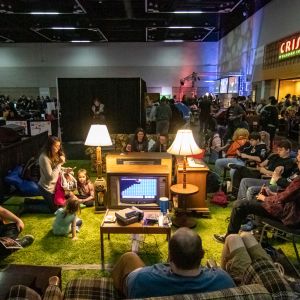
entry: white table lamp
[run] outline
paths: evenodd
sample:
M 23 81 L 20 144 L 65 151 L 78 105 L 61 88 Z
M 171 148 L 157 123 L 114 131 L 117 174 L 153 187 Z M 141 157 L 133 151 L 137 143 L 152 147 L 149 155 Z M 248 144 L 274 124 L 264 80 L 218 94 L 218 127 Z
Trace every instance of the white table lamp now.
M 95 212 L 105 210 L 104 199 L 104 195 L 107 189 L 106 179 L 102 177 L 102 165 L 101 146 L 108 146 L 113 145 L 109 134 L 106 125 L 101 125 L 95 124 L 91 126 L 87 137 L 84 145 L 91 146 L 96 146 L 96 158 L 97 178 L 94 183 L 95 189 Z
M 86 139 L 85 144 L 87 146 L 93 146 L 97 147 L 96 150 L 96 156 L 97 176 L 98 178 L 102 176 L 102 163 L 101 150 L 101 146 L 108 146 L 112 145 L 112 142 L 106 125 L 102 125 L 94 124 L 95 125 L 91 125 L 88 135 Z
M 167 152 L 171 154 L 176 155 L 183 156 L 183 188 L 186 188 L 186 162 L 187 164 L 186 156 L 189 155 L 194 155 L 202 153 L 202 151 L 196 143 L 193 136 L 192 130 L 186 129 L 182 129 L 184 130 L 179 130 L 177 131 L 175 139 L 172 144 L 168 149 Z

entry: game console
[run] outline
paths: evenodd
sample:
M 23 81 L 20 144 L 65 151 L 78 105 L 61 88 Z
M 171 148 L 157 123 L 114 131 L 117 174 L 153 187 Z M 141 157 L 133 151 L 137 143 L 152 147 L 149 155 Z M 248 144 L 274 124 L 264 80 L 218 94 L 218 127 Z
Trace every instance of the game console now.
M 118 222 L 122 225 L 128 225 L 133 223 L 138 222 L 143 219 L 144 213 L 143 211 L 133 206 L 133 207 L 120 210 L 115 213 L 116 218 Z

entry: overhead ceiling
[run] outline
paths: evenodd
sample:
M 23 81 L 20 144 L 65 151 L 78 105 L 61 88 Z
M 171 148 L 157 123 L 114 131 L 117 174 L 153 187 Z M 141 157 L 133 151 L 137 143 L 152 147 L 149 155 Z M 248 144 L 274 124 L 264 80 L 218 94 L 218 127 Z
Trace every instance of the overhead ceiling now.
M 0 43 L 14 42 L 18 43 L 31 42 L 128 42 L 184 41 L 206 42 L 217 41 L 262 7 L 273 0 L 171 0 L 57 0 L 0 0 Z

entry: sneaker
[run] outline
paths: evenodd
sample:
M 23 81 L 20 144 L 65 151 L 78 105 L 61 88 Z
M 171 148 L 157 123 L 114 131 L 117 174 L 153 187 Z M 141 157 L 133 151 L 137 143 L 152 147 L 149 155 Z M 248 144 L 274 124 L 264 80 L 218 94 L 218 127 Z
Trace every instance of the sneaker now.
M 18 241 L 20 245 L 24 248 L 32 244 L 35 239 L 32 235 L 26 235 Z
M 214 234 L 214 240 L 218 242 L 223 244 L 225 243 L 226 235 L 227 234 L 220 235 L 222 234 Z
M 227 166 L 229 169 L 239 169 L 243 167 L 243 166 L 238 164 L 232 163 L 228 163 Z
M 76 232 L 79 233 L 80 231 L 80 227 L 78 226 L 76 226 Z
M 58 286 L 60 283 L 60 278 L 57 276 L 50 276 L 48 282 L 49 280 L 49 285 L 52 286 Z
M 251 220 L 249 221 L 245 224 L 241 225 L 240 229 L 242 230 L 240 231 L 251 231 L 254 227 L 254 225 L 252 221 Z

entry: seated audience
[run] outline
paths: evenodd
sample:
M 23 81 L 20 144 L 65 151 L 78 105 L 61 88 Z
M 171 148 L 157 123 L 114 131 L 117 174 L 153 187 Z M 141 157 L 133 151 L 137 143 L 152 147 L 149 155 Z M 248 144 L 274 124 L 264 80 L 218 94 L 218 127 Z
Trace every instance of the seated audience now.
M 199 266 L 204 255 L 201 239 L 197 233 L 187 228 L 179 228 L 171 238 L 169 242 L 169 258 L 170 262 L 167 264 L 159 263 L 152 266 L 145 266 L 144 262 L 134 253 L 130 252 L 122 255 L 112 271 L 112 276 L 115 288 L 122 293 L 128 298 L 142 298 L 158 296 L 165 296 L 177 294 L 205 292 L 219 290 L 236 286 L 231 278 L 223 269 L 209 268 Z
M 227 167 L 231 164 L 239 165 L 243 166 L 247 163 L 251 164 L 252 163 L 257 164 L 255 163 L 259 163 L 266 158 L 267 149 L 265 144 L 260 142 L 260 134 L 256 132 L 254 132 L 250 134 L 249 138 L 249 142 L 247 142 L 242 146 L 238 149 L 236 151 L 236 157 L 234 158 L 222 158 L 217 160 L 216 162 L 216 166 L 218 166 L 222 165 L 227 162 Z M 232 180 L 235 170 L 236 169 L 232 169 L 230 170 L 230 174 L 231 180 Z
M 31 235 L 25 235 L 22 239 L 17 238 L 24 228 L 24 224 L 22 220 L 14 214 L 8 210 L 0 206 L 0 238 L 10 238 L 17 241 L 22 247 L 26 247 L 30 245 L 31 245 L 35 238 Z M 0 243 L 0 258 L 9 255 L 12 251 L 7 249 L 2 245 Z
M 145 130 L 142 128 L 137 128 L 134 135 L 130 140 L 126 146 L 125 151 L 128 152 L 148 152 L 148 141 Z
M 234 133 L 233 135 L 231 144 L 228 144 L 227 147 L 224 146 L 225 149 L 228 148 L 226 152 L 226 158 L 221 158 L 216 160 L 215 165 L 215 170 L 218 175 L 220 176 L 224 175 L 222 173 L 225 167 L 227 167 L 228 163 L 238 163 L 239 161 L 237 157 L 237 150 L 238 150 L 247 143 L 249 135 L 249 131 L 246 129 L 242 128 L 238 128 Z
M 256 198 L 248 200 L 239 200 L 235 201 L 231 214 L 229 224 L 225 235 L 214 234 L 214 238 L 220 242 L 224 242 L 226 237 L 230 234 L 238 233 L 241 225 L 245 222 L 246 218 L 250 213 L 258 216 L 265 217 L 277 220 L 287 226 L 296 227 L 300 227 L 300 176 L 296 176 L 283 192 L 273 193 L 269 188 L 263 188 Z M 297 161 L 299 171 L 300 169 L 300 160 Z M 300 155 L 298 151 L 298 158 Z
M 272 179 L 243 178 L 241 181 L 240 186 L 238 192 L 237 199 L 243 200 L 244 199 L 249 200 L 253 198 L 257 194 L 258 194 L 262 186 L 265 185 L 269 187 L 272 192 L 276 192 L 287 187 L 294 178 L 300 175 L 300 173 L 296 163 L 292 170 L 290 176 L 286 178 L 282 176 L 283 168 L 282 166 L 276 167 L 271 178 Z M 300 161 L 300 152 L 298 152 L 297 160 Z
M 291 149 L 291 143 L 287 140 L 283 140 L 278 143 L 277 152 L 279 154 L 272 154 L 265 160 L 261 163 L 257 165 L 256 169 L 251 168 L 244 166 L 233 164 L 227 166 L 236 170 L 233 175 L 232 182 L 232 192 L 234 196 L 237 196 L 238 191 L 242 178 L 260 178 L 263 176 L 267 177 L 271 177 L 275 168 L 280 166 L 284 167 L 282 174 L 283 177 L 289 177 L 294 167 L 294 160 L 290 157 Z
M 22 213 L 30 212 L 39 213 L 54 213 L 57 208 L 54 202 L 55 188 L 59 175 L 62 166 L 65 162 L 66 158 L 64 153 L 62 149 L 61 142 L 58 137 L 53 136 L 49 136 L 45 147 L 43 151 L 39 157 L 40 175 L 40 179 L 38 183 L 40 192 L 44 199 L 44 201 L 38 201 L 27 198 L 24 201 L 24 205 Z
M 166 134 L 160 134 L 157 140 L 154 145 L 150 148 L 150 152 L 166 152 L 168 148 L 168 135 Z

